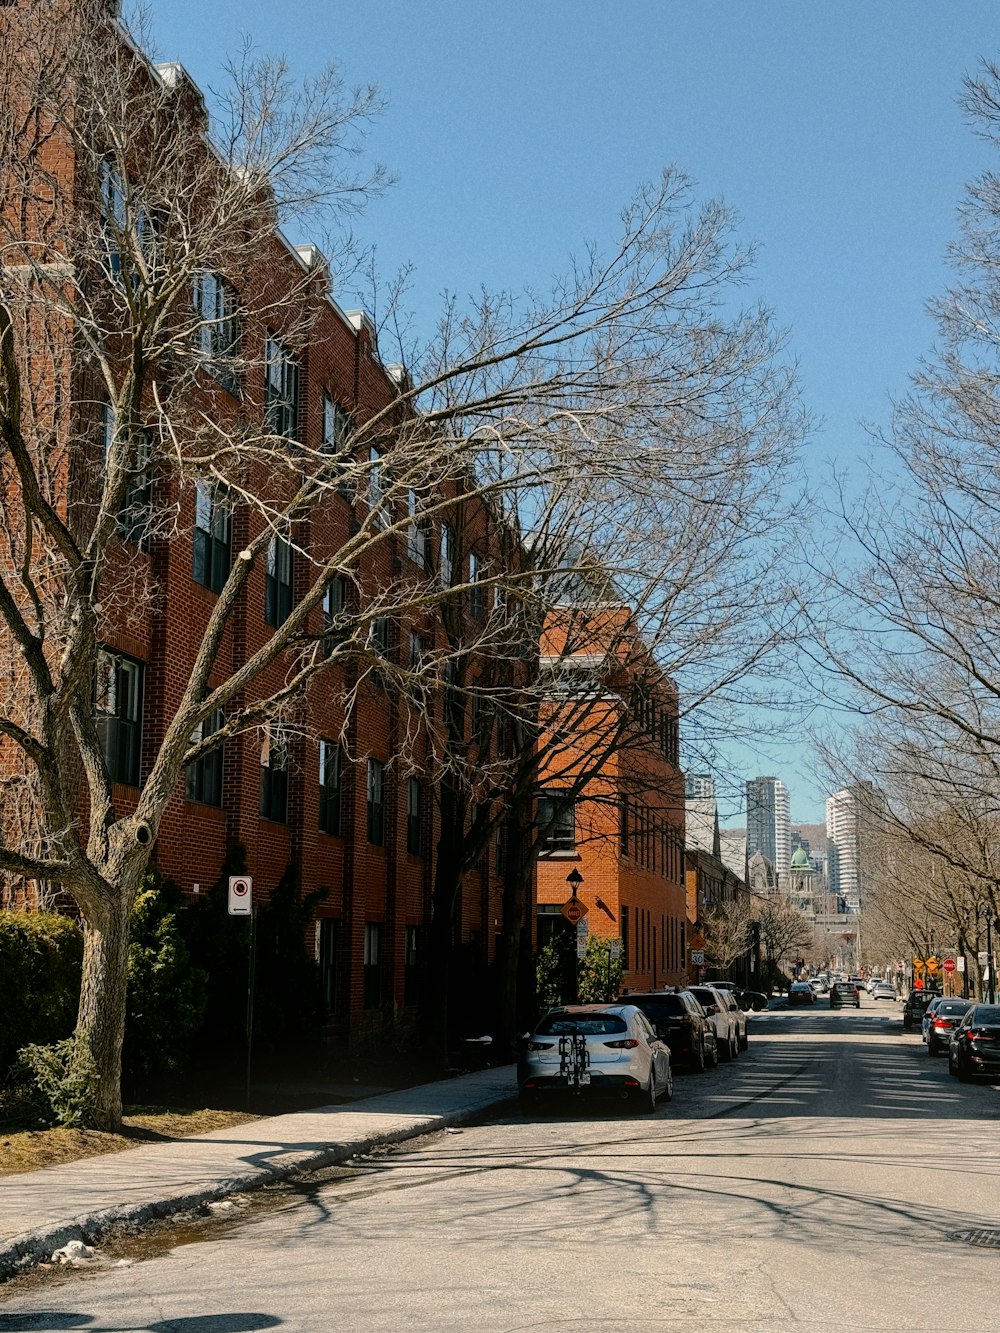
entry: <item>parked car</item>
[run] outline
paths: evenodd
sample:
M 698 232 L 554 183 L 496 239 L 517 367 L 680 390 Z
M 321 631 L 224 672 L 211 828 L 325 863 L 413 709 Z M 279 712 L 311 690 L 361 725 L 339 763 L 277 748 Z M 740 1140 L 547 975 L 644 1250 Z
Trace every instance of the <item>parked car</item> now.
M 630 1102 L 640 1110 L 653 1111 L 659 1098 L 668 1101 L 672 1099 L 673 1083 L 669 1046 L 656 1035 L 645 1015 L 632 1003 L 565 1006 L 551 1010 L 540 1020 L 523 1045 L 518 1064 L 518 1086 L 522 1110 L 536 1107 L 540 1094 L 577 1094 L 617 1096 Z
M 733 994 L 739 1006 L 744 1012 L 751 1011 L 760 1011 L 768 1008 L 769 996 L 762 992 L 747 989 L 728 981 L 713 981 L 711 985 L 720 990 L 726 990 Z
M 742 1043 L 739 1027 L 739 1017 L 741 1012 L 733 999 L 707 982 L 687 988 L 702 1007 L 712 1023 L 715 1033 L 720 1057 L 727 1060 L 734 1059 L 742 1048 Z
M 926 1043 L 928 1030 L 929 1025 L 935 1011 L 944 998 L 941 994 L 935 993 L 927 1005 L 921 1017 L 921 1040 Z
M 825 977 L 816 976 L 809 979 L 809 983 L 818 997 L 828 993 L 829 987 Z
M 815 1003 L 816 993 L 809 982 L 795 981 L 790 984 L 788 990 L 788 1006 Z
M 926 1038 L 928 1055 L 933 1056 L 940 1051 L 947 1051 L 953 1030 L 959 1026 L 965 1014 L 972 1005 L 972 1001 L 959 998 L 943 998 L 934 1008 L 927 1030 Z
M 894 988 L 889 982 L 879 980 L 875 983 L 872 988 L 870 993 L 875 1000 L 885 999 L 892 1000 L 896 999 L 896 993 Z
M 974 1077 L 1000 1078 L 1000 1005 L 972 1004 L 958 1027 L 953 1030 L 949 1045 L 949 1071 L 963 1081 L 968 1081 Z
M 858 986 L 852 981 L 834 982 L 830 992 L 830 1008 L 852 1005 L 853 1007 L 860 1008 L 860 992 Z
M 630 992 L 622 1002 L 634 1005 L 646 1016 L 657 1035 L 669 1046 L 673 1064 L 684 1063 L 697 1072 L 719 1064 L 719 1052 L 714 1025 L 695 996 L 686 990 L 675 989 L 670 991 L 657 991 L 645 993 Z
M 904 1002 L 902 1021 L 903 1031 L 908 1031 L 921 1024 L 924 1012 L 932 1000 L 939 997 L 939 992 L 924 990 L 912 990 Z

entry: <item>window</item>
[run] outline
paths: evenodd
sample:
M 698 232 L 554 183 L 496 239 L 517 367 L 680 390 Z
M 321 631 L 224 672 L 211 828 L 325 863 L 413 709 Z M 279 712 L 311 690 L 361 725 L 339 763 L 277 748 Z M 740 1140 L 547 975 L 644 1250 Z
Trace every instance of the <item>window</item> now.
M 346 608 L 347 594 L 346 581 L 343 576 L 336 576 L 329 581 L 325 590 L 322 603 L 323 625 L 323 632 L 326 637 L 324 645 L 324 654 L 328 657 L 333 654 L 334 644 L 331 632 L 338 616 L 342 615 Z
M 319 754 L 319 829 L 331 835 L 341 835 L 341 785 L 342 758 L 340 745 L 330 740 L 321 740 Z
M 195 331 L 196 347 L 201 367 L 234 395 L 239 388 L 235 363 L 239 340 L 236 292 L 224 279 L 212 272 L 202 272 L 195 276 L 193 287 L 193 307 L 199 322 Z
M 206 480 L 199 480 L 196 485 L 193 576 L 195 581 L 217 593 L 221 591 L 229 574 L 231 555 L 231 507 L 228 496 L 223 489 Z
M 380 1008 L 382 1001 L 382 923 L 367 923 L 365 929 L 363 963 L 363 1004 L 365 1009 Z
M 369 453 L 368 505 L 378 527 L 386 527 L 391 520 L 386 499 L 382 454 L 372 446 Z
M 454 535 L 452 527 L 448 524 L 442 524 L 440 536 L 440 561 L 439 566 L 440 582 L 443 587 L 451 587 L 453 579 Z
M 372 650 L 383 658 L 388 658 L 390 650 L 390 629 L 388 617 L 381 616 L 375 618 L 371 621 L 369 633 L 369 644 Z
M 101 226 L 108 271 L 115 280 L 119 277 L 122 267 L 120 245 L 127 225 L 125 192 L 122 178 L 115 165 L 106 158 L 101 164 L 100 181 L 100 198 Z
M 629 801 L 627 796 L 622 796 L 620 800 L 619 819 L 619 849 L 621 855 L 629 855 Z
M 343 452 L 350 429 L 350 416 L 329 393 L 323 393 L 322 446 L 324 453 L 337 454 Z
M 272 433 L 294 441 L 298 435 L 299 393 L 300 368 L 298 360 L 271 334 L 265 339 L 265 419 L 267 427 Z
M 95 722 L 111 781 L 133 786 L 139 786 L 144 673 L 143 664 L 105 649 L 98 649 L 95 688 Z
M 341 923 L 339 919 L 320 918 L 318 924 L 318 960 L 324 1009 L 327 1014 L 334 1013 L 338 1006 L 338 965 L 340 950 Z
M 276 628 L 284 623 L 292 610 L 292 547 L 287 541 L 275 535 L 271 539 L 268 547 L 265 586 L 265 622 Z
M 417 493 L 412 488 L 407 491 L 407 512 L 408 516 L 407 541 L 407 553 L 409 558 L 422 567 L 426 567 L 428 546 L 426 521 L 421 519 L 419 515 L 419 506 Z
M 411 671 L 418 672 L 422 670 L 426 658 L 427 648 L 426 641 L 418 634 L 411 632 L 410 637 L 410 645 L 409 664 Z
M 620 908 L 621 958 L 623 970 L 627 971 L 630 967 L 630 943 L 629 920 L 629 907 L 621 904 Z
M 222 805 L 223 785 L 223 747 L 219 745 L 196 760 L 185 769 L 185 795 L 187 800 L 218 807 Z M 196 745 L 220 729 L 225 721 L 222 712 L 217 710 L 204 719 L 192 732 L 190 743 Z
M 420 780 L 415 777 L 410 777 L 407 786 L 407 849 L 410 854 L 420 855 L 423 849 L 422 828 L 422 790 Z
M 266 723 L 264 729 L 264 738 L 260 757 L 261 775 L 261 793 L 260 812 L 262 817 L 280 823 L 287 822 L 288 770 L 288 734 L 284 728 L 274 723 Z
M 368 842 L 374 845 L 383 846 L 385 841 L 385 765 L 379 761 L 369 760 L 367 774 L 367 830 Z
M 576 844 L 575 811 L 575 802 L 574 798 L 556 793 L 547 793 L 539 797 L 537 824 L 543 831 L 543 851 L 548 852 L 574 851 Z
M 149 528 L 152 505 L 151 441 L 149 433 L 143 429 L 135 433 L 134 455 L 130 462 L 130 473 L 122 503 L 117 516 L 118 531 L 123 538 L 144 547 L 148 544 Z M 106 403 L 102 410 L 102 439 L 105 470 L 115 440 L 116 412 Z
M 480 558 L 474 550 L 469 556 L 469 581 L 470 585 L 469 606 L 471 615 L 478 619 L 483 617 L 485 610 L 485 591 L 481 583 L 482 569 Z

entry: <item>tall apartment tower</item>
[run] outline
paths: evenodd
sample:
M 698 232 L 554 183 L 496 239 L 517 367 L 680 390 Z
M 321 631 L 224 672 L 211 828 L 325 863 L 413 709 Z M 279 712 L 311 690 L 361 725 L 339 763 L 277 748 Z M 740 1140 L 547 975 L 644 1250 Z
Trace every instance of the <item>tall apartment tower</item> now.
M 714 799 L 716 794 L 714 777 L 708 775 L 687 773 L 685 777 L 685 799 Z
M 788 790 L 782 782 L 773 776 L 760 776 L 746 781 L 747 832 L 747 855 L 752 856 L 757 850 L 772 863 L 778 876 L 778 883 L 781 888 L 787 884 L 791 857 L 790 834 L 790 810 Z
M 861 831 L 864 814 L 857 789 L 845 788 L 833 794 L 826 800 L 826 818 L 829 855 L 828 871 L 830 892 L 840 895 L 850 911 L 859 911 L 861 902 Z

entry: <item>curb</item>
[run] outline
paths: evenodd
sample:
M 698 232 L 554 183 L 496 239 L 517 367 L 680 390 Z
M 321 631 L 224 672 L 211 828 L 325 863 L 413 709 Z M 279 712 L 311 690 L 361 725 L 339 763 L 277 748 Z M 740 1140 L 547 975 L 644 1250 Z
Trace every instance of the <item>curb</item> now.
M 332 1143 L 322 1148 L 289 1155 L 276 1164 L 255 1168 L 224 1178 L 198 1189 L 162 1196 L 148 1203 L 113 1206 L 81 1214 L 70 1221 L 26 1232 L 0 1242 L 0 1284 L 5 1282 L 48 1260 L 54 1251 L 74 1239 L 94 1246 L 112 1230 L 161 1219 L 237 1193 L 249 1193 L 266 1185 L 295 1178 L 351 1159 L 382 1145 L 391 1145 L 493 1114 L 516 1103 L 516 1094 L 507 1094 L 464 1108 L 425 1116 L 406 1126 L 371 1133 L 366 1138 Z

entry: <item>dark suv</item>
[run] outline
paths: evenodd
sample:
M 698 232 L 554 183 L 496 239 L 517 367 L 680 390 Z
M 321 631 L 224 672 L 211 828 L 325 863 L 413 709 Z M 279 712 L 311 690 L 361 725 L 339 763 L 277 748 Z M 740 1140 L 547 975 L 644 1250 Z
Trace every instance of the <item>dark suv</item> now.
M 668 1045 L 673 1060 L 685 1063 L 698 1073 L 718 1063 L 719 1056 L 714 1028 L 699 1002 L 688 991 L 658 991 L 639 993 L 630 991 L 621 1002 L 633 1005 L 645 1015 L 659 1037 Z
M 860 993 L 857 985 L 849 981 L 845 982 L 841 981 L 833 984 L 830 991 L 830 1007 L 842 1007 L 847 1004 L 860 1009 Z
M 940 991 L 925 989 L 911 991 L 904 1003 L 902 1021 L 903 1031 L 908 1031 L 914 1028 L 921 1028 L 924 1012 L 933 999 L 940 998 Z

